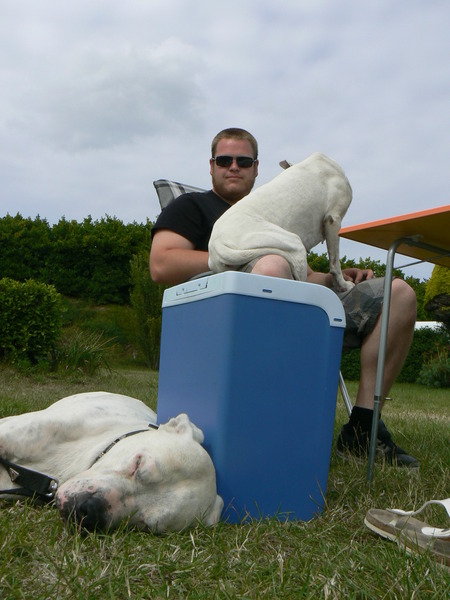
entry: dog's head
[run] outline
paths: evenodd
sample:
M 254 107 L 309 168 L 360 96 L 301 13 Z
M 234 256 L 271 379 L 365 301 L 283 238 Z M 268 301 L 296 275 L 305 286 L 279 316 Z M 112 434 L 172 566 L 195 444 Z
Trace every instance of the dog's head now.
M 215 470 L 209 455 L 201 445 L 203 434 L 183 413 L 155 430 L 146 431 L 124 439 L 113 447 L 89 469 L 65 482 L 59 489 L 56 496 L 57 507 L 65 519 L 73 519 L 87 530 L 113 528 L 125 521 L 131 526 L 157 533 L 174 530 L 180 530 L 195 524 L 198 519 L 208 525 L 218 522 L 224 504 L 216 490 Z

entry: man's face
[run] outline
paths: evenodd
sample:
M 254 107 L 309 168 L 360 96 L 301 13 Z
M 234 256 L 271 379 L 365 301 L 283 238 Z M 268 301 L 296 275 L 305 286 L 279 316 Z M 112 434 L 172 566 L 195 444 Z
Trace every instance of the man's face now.
M 212 178 L 213 190 L 223 199 L 229 203 L 233 204 L 248 194 L 254 186 L 255 179 L 258 174 L 258 160 L 249 168 L 241 168 L 237 164 L 235 159 L 229 167 L 219 167 L 214 160 L 210 160 L 210 171 Z M 216 150 L 216 157 L 225 155 L 235 157 L 242 156 L 253 157 L 253 151 L 250 142 L 246 140 L 239 140 L 231 138 L 224 138 L 218 142 Z

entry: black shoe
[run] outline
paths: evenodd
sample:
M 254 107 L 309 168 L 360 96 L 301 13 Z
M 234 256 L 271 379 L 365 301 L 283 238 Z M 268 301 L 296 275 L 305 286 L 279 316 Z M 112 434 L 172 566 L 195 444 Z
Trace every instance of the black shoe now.
M 380 420 L 378 426 L 378 430 L 376 452 L 376 457 L 382 457 L 388 464 L 417 469 L 420 463 L 413 457 L 407 454 L 407 452 L 395 444 L 384 422 Z M 339 456 L 345 459 L 351 455 L 362 462 L 366 460 L 369 454 L 370 434 L 359 429 L 355 429 L 347 424 L 342 427 L 337 443 L 337 452 Z
M 419 461 L 394 443 L 390 434 L 384 422 L 380 419 L 378 424 L 377 445 L 377 453 L 384 455 L 386 461 L 390 464 L 394 464 L 415 469 L 419 468 Z

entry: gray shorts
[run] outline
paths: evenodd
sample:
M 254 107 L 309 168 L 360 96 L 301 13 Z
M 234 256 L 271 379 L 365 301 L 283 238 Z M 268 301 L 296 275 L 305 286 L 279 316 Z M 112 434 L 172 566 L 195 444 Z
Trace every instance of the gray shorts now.
M 384 278 L 375 278 L 363 281 L 355 286 L 349 291 L 337 294 L 342 302 L 345 311 L 346 319 L 346 327 L 343 344 L 343 349 L 347 350 L 360 347 L 364 339 L 373 329 L 380 314 L 383 302 L 384 288 Z

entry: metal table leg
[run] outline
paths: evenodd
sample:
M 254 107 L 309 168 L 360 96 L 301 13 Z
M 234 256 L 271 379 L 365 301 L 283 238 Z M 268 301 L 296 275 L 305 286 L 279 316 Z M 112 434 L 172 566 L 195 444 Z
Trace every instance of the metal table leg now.
M 380 411 L 380 405 L 383 392 L 383 385 L 386 351 L 390 304 L 392 282 L 393 264 L 396 249 L 401 241 L 400 239 L 392 244 L 388 252 L 387 258 L 385 278 L 383 307 L 381 317 L 381 324 L 379 348 L 376 377 L 374 399 L 373 416 L 369 450 L 369 456 L 367 476 L 367 480 L 371 482 L 373 478 L 373 471 L 376 449 L 378 429 L 378 423 Z
M 388 251 L 387 257 L 384 290 L 384 297 L 381 321 L 380 339 L 374 397 L 374 405 L 372 426 L 369 450 L 369 456 L 367 476 L 367 480 L 371 482 L 373 478 L 374 463 L 376 450 L 379 417 L 381 400 L 383 396 L 383 385 L 387 340 L 392 281 L 394 257 L 398 247 L 402 244 L 424 248 L 438 255 L 446 255 L 448 251 L 419 241 L 421 236 L 417 235 L 415 236 L 400 238 L 392 243 Z

